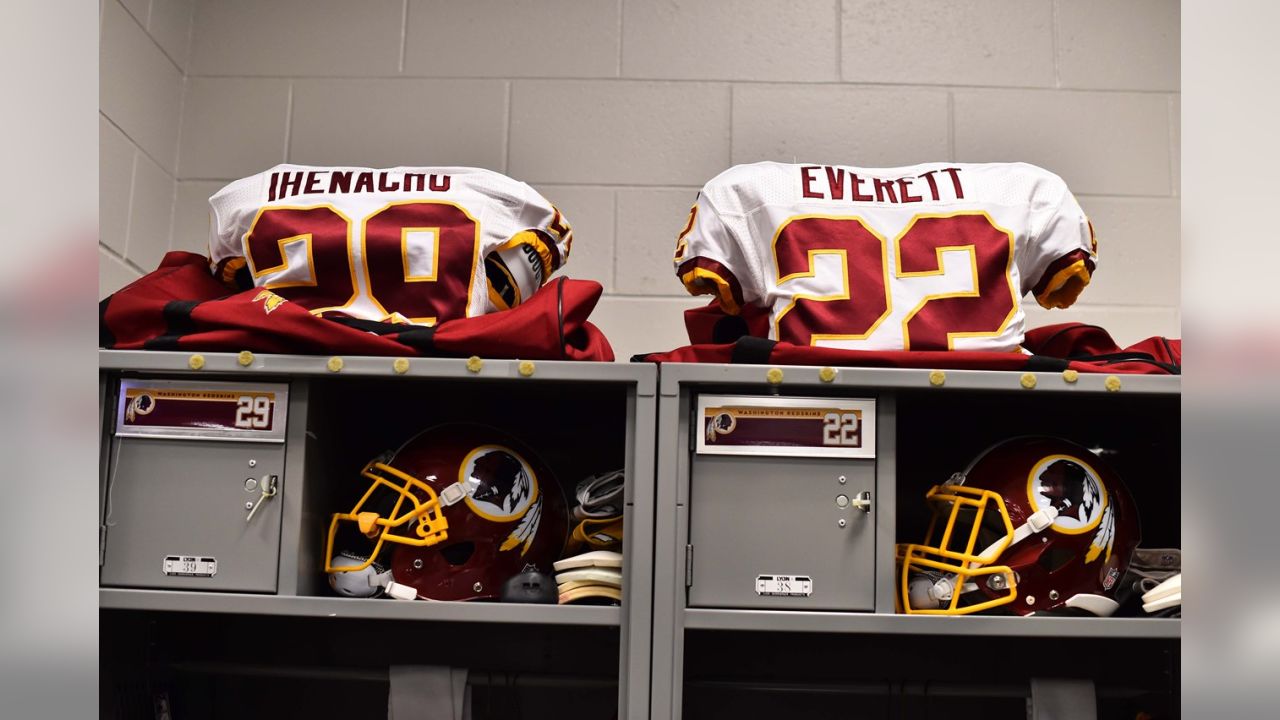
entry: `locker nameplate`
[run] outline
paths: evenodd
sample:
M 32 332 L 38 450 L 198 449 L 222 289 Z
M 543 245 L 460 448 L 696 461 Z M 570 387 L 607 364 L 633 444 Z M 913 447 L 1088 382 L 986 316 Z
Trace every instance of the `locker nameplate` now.
M 787 575 L 761 575 L 756 577 L 756 595 L 764 596 L 810 597 L 813 593 L 813 582 L 811 576 Z
M 696 451 L 701 454 L 865 458 L 875 458 L 875 400 L 838 398 L 791 398 L 748 396 L 720 396 L 702 395 L 698 400 L 696 421 L 697 433 Z
M 174 576 L 207 577 L 213 577 L 217 572 L 217 558 L 204 556 L 193 556 L 171 555 L 165 557 L 163 563 L 163 571 L 165 575 Z
M 284 442 L 287 414 L 288 385 L 283 383 L 236 383 L 126 379 L 121 381 L 115 435 L 123 437 L 135 437 Z

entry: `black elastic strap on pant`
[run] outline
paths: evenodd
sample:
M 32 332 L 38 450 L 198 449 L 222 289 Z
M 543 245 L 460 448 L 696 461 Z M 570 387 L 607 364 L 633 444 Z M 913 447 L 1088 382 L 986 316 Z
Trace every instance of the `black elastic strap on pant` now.
M 1123 362 L 1142 362 L 1162 369 L 1171 374 L 1180 375 L 1180 365 L 1160 361 L 1148 353 L 1136 352 L 1122 352 L 1093 355 L 1083 355 L 1073 356 L 1068 359 L 1089 362 L 1100 362 L 1106 364 L 1113 364 Z
M 435 350 L 433 337 L 436 330 L 435 326 L 417 326 L 384 322 L 348 317 L 332 317 L 326 319 L 345 326 L 382 336 L 395 335 L 395 340 L 424 354 L 433 354 Z
M 1081 331 L 1094 330 L 1106 334 L 1106 330 L 1100 326 L 1094 325 L 1079 324 L 1079 325 L 1068 324 L 1067 326 L 1058 330 L 1048 337 L 1040 339 L 1038 346 L 1043 347 L 1054 342 L 1064 335 Z
M 1024 370 L 1035 372 L 1060 372 L 1069 368 L 1069 361 L 1064 359 L 1037 355 L 1028 356 Z
M 1180 360 L 1180 353 L 1174 353 L 1168 338 L 1162 336 L 1159 337 L 1159 341 L 1164 348 L 1167 355 L 1171 358 L 1178 357 Z M 1169 363 L 1172 367 L 1176 368 L 1176 374 L 1180 374 L 1180 362 Z
M 167 327 L 166 334 L 147 340 L 144 344 L 144 348 L 154 350 L 180 350 L 179 341 L 183 336 L 193 333 L 196 328 L 192 316 L 193 311 L 201 303 L 197 301 L 170 301 L 163 307 L 162 314 L 165 319 Z
M 335 323 L 381 336 L 404 332 L 406 327 L 411 327 L 403 324 L 391 323 L 348 317 L 326 317 L 325 319 Z
M 713 327 L 711 343 L 720 344 L 734 342 L 741 338 L 749 335 L 749 328 L 747 323 L 741 316 L 727 315 L 717 320 Z
M 424 354 L 437 354 L 434 342 L 435 327 L 418 326 L 402 332 L 394 338 L 399 342 L 415 349 Z
M 557 320 L 559 347 L 562 359 L 568 357 L 565 348 L 564 315 L 563 302 L 563 287 L 565 278 L 559 278 L 557 286 Z
M 735 364 L 768 364 L 774 347 L 777 343 L 773 340 L 751 336 L 747 336 L 738 339 L 734 344 L 730 361 Z

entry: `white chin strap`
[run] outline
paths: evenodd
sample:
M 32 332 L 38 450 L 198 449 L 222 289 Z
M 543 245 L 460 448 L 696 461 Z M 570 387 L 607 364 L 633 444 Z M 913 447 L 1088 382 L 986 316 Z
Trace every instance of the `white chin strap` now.
M 413 587 L 406 585 L 397 583 L 388 579 L 386 583 L 383 587 L 383 591 L 390 597 L 396 600 L 413 600 L 417 599 L 417 591 Z
M 464 499 L 467 495 L 466 487 L 462 481 L 458 481 L 445 487 L 439 491 L 437 495 L 439 503 L 443 507 L 448 507 Z M 430 476 L 428 480 L 434 481 L 435 476 Z
M 371 566 L 365 570 L 351 573 L 333 573 L 337 576 L 346 575 L 350 578 L 337 578 L 337 583 L 343 583 L 347 594 L 356 597 L 376 597 L 380 592 L 396 600 L 417 600 L 417 593 L 416 589 L 408 585 L 397 583 L 392 579 L 392 572 L 388 570 L 380 572 L 374 571 Z
M 1040 510 L 1030 515 L 1024 523 L 1015 528 L 1011 539 L 1005 547 L 1012 547 L 1023 540 L 1048 528 L 1053 524 L 1058 515 L 1057 509 L 1051 506 Z M 979 553 L 979 557 L 987 557 L 989 553 L 993 553 L 1002 541 L 997 541 Z M 970 565 L 976 567 L 976 562 Z

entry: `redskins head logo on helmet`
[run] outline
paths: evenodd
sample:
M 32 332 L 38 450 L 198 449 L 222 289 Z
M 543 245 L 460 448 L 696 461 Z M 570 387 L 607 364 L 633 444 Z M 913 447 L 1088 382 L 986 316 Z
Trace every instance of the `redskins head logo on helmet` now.
M 967 469 L 926 492 L 934 515 L 924 543 L 898 545 L 900 608 L 910 614 L 961 614 L 999 612 L 1026 615 L 1039 613 L 1072 612 L 1108 617 L 1120 606 L 1115 594 L 1141 536 L 1136 510 L 1119 476 L 1089 450 L 1069 441 L 1048 437 L 1021 437 L 998 443 L 980 454 Z
M 360 472 L 370 486 L 351 511 L 332 515 L 327 542 L 325 570 L 334 589 L 345 595 L 374 595 L 390 581 L 419 598 L 434 600 L 496 600 L 505 580 L 530 568 L 549 573 L 564 549 L 568 528 L 565 497 L 554 475 L 518 440 L 489 426 L 470 424 L 448 424 L 424 430 L 392 454 L 374 459 Z
M 1097 516 L 1101 508 L 1101 482 L 1082 465 L 1068 458 L 1053 458 L 1041 468 L 1037 468 L 1033 482 L 1034 491 L 1041 502 L 1057 511 L 1057 517 L 1064 519 L 1071 518 L 1082 524 Z
M 486 503 L 501 512 L 510 514 L 522 506 L 524 501 L 531 497 L 533 486 L 533 478 L 523 462 L 513 453 L 500 448 L 489 448 L 489 451 L 473 460 L 469 469 L 468 479 L 474 482 L 473 501 Z

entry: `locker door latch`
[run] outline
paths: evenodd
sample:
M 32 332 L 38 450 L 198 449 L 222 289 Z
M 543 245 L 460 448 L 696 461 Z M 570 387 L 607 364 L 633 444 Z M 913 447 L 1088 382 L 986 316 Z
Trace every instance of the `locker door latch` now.
M 871 491 L 863 491 L 854 497 L 850 502 L 850 507 L 860 510 L 865 513 L 870 513 L 872 508 Z
M 264 501 L 277 495 L 278 476 L 273 474 L 263 477 L 260 483 L 261 491 L 260 497 L 253 504 L 249 509 L 246 519 L 246 523 L 250 522 Z
M 852 498 L 842 493 L 836 497 L 835 503 L 838 508 L 842 509 L 851 508 L 860 510 L 866 513 L 871 513 L 871 493 L 868 491 L 863 491 Z

